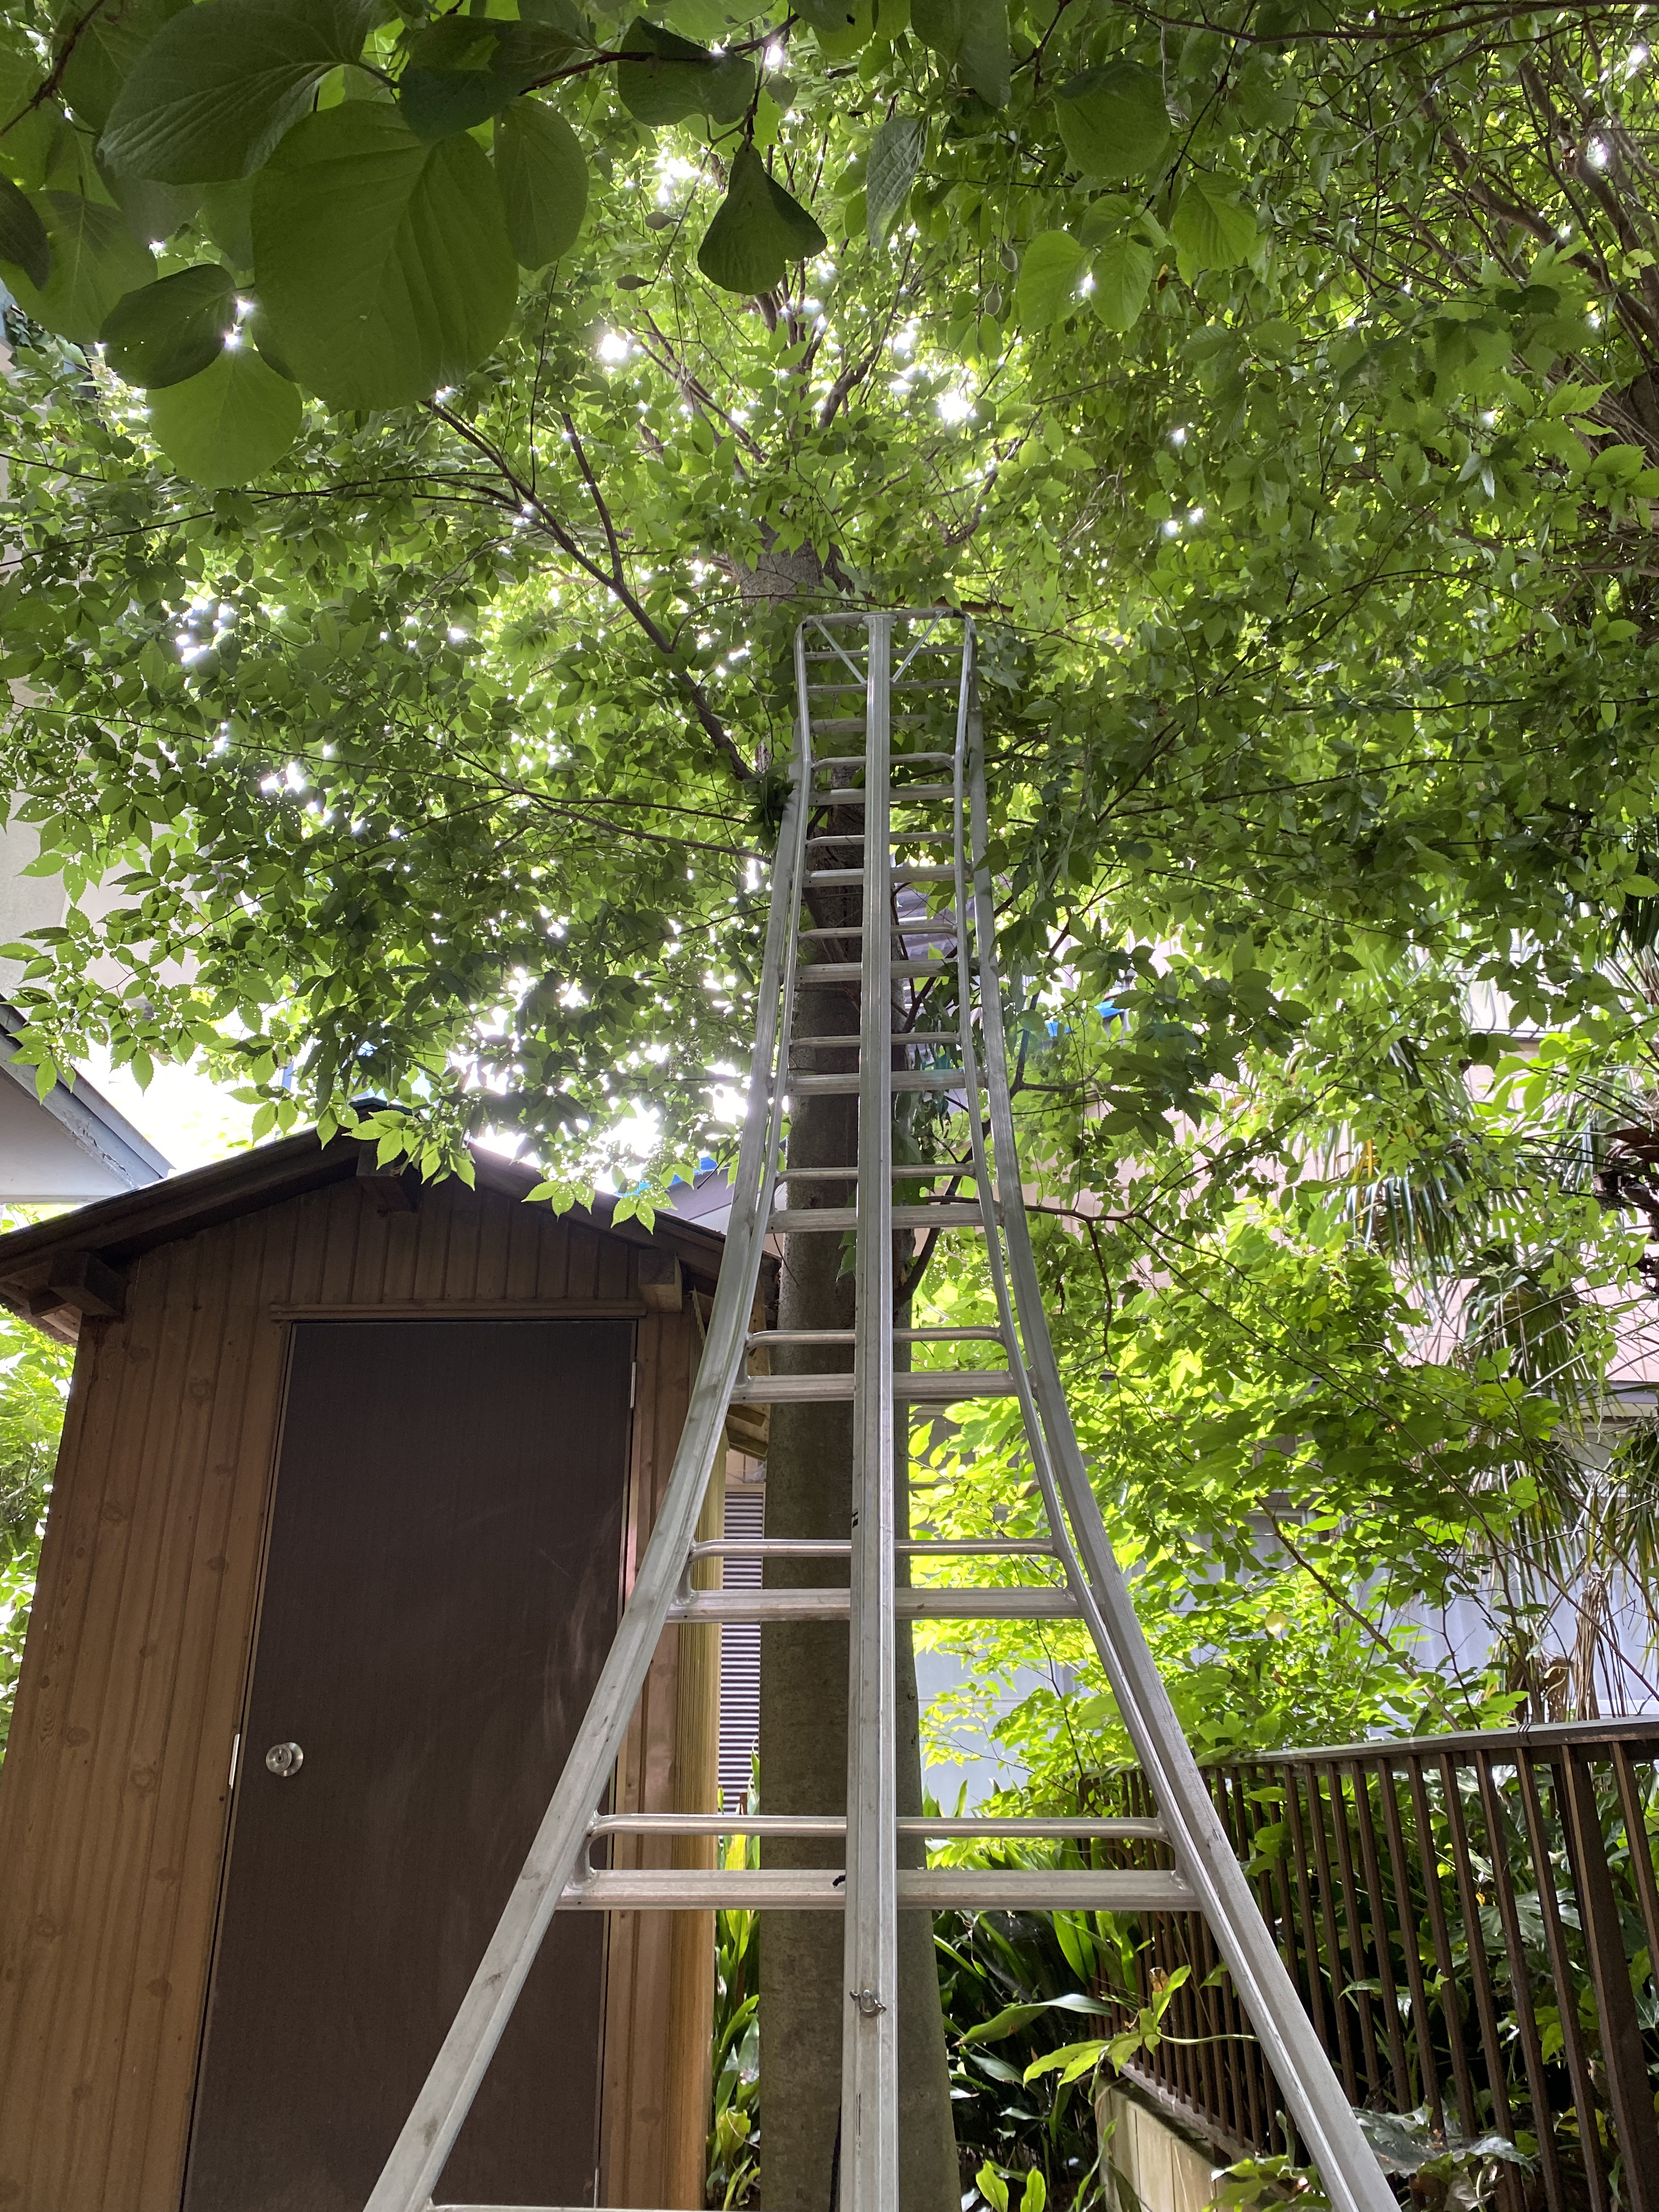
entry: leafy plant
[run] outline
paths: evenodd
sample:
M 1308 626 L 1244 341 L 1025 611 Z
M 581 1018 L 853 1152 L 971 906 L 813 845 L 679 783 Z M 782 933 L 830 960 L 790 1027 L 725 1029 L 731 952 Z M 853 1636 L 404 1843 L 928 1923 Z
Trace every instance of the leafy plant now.
M 759 1914 L 750 1909 L 718 1911 L 715 1916 L 715 2004 L 713 2031 L 713 2102 L 708 2154 L 707 2203 L 717 2212 L 737 2212 L 758 2202 L 760 2179 L 760 2104 L 758 1992 Z M 759 1867 L 760 1839 L 751 1836 L 723 1838 L 720 1858 L 726 1868 Z

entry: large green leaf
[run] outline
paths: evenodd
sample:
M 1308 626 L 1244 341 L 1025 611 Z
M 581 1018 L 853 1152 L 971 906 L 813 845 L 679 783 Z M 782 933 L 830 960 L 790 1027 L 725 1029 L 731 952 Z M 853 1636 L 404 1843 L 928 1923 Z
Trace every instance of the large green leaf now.
M 189 3 L 189 0 L 106 0 L 102 7 L 93 10 L 85 0 L 74 0 L 59 12 L 59 36 L 76 32 L 61 78 L 64 98 L 74 114 L 94 131 L 102 131 L 122 85 L 144 48 L 167 21 Z
M 100 167 L 97 172 L 100 184 L 118 204 L 134 238 L 145 246 L 168 240 L 199 210 L 202 195 L 200 187 L 172 185 Z
M 617 82 L 618 95 L 635 119 L 652 125 L 673 123 L 699 112 L 718 125 L 737 122 L 747 111 L 758 82 L 754 64 L 741 56 L 719 56 L 638 16 L 623 34 L 619 50 L 633 57 L 617 64 Z
M 52 248 L 44 221 L 38 209 L 11 179 L 0 173 L 0 259 L 21 268 L 37 289 L 49 283 L 52 259 Z
M 1075 305 L 1078 289 L 1087 267 L 1088 254 L 1080 242 L 1064 231 L 1052 230 L 1038 234 L 1024 249 L 1015 288 L 1022 325 L 1029 330 L 1046 328 Z
M 112 167 L 173 183 L 225 182 L 256 170 L 305 110 L 322 78 L 336 67 L 356 61 L 374 13 L 374 0 L 204 0 L 167 22 L 142 54 L 113 104 L 100 148 Z
M 411 43 L 410 61 L 398 82 L 398 98 L 406 121 L 420 137 L 434 142 L 456 131 L 470 129 L 490 119 L 514 96 L 515 86 L 508 78 L 495 72 L 500 27 L 482 17 L 449 15 L 421 31 Z
M 771 178 L 760 155 L 747 142 L 739 147 L 731 166 L 727 191 L 699 248 L 698 263 L 705 276 L 720 288 L 748 296 L 769 291 L 780 282 L 789 263 L 823 252 L 828 240 L 809 213 Z
M 911 26 L 919 39 L 994 108 L 1006 106 L 1010 95 L 1011 55 L 1006 0 L 911 0 Z
M 1237 182 L 1231 178 L 1195 171 L 1186 182 L 1169 223 L 1176 248 L 1177 266 L 1182 277 L 1189 282 L 1203 269 L 1230 269 L 1245 263 L 1255 246 L 1258 232 L 1255 211 L 1239 203 Z
M 46 71 L 37 54 L 20 40 L 0 43 L 0 169 L 28 191 L 37 191 L 46 184 L 56 143 L 67 125 L 63 109 L 53 100 L 35 101 Z
M 233 269 L 251 274 L 253 265 L 252 228 L 252 179 L 246 179 L 206 188 L 201 198 L 201 223 L 208 237 L 225 254 Z
M 1170 141 L 1170 125 L 1161 84 L 1155 73 L 1130 62 L 1117 62 L 1103 69 L 1087 71 L 1064 85 L 1055 96 L 1056 118 L 1069 157 L 1084 173 L 1108 179 L 1125 180 L 1148 173 L 1162 158 Z
M 866 222 L 869 238 L 876 244 L 884 240 L 907 199 L 926 146 L 926 125 L 921 118 L 894 114 L 881 126 L 872 144 L 866 167 Z
M 505 205 L 507 229 L 516 258 L 526 269 L 539 269 L 562 255 L 574 241 L 581 226 L 588 194 L 588 167 L 580 142 L 564 118 L 547 104 L 521 98 L 496 119 L 495 136 L 495 162 Z
M 1144 309 L 1158 264 L 1153 249 L 1134 233 L 1127 229 L 1102 243 L 1091 264 L 1095 285 L 1089 300 L 1096 313 L 1107 327 L 1120 331 L 1132 328 Z
M 252 226 L 258 283 L 276 347 L 302 383 L 335 408 L 385 408 L 421 400 L 465 375 L 504 335 L 516 300 L 517 277 L 500 187 L 484 153 L 465 134 L 429 147 L 416 137 L 394 108 L 380 103 L 350 102 L 309 117 L 295 127 L 255 182 Z
M 149 427 L 157 444 L 181 475 L 211 489 L 238 484 L 267 470 L 291 446 L 302 423 L 303 403 L 297 387 L 277 374 L 250 347 L 228 345 L 211 366 L 192 378 L 153 394 L 149 404 Z
M 81 343 L 95 341 L 109 313 L 125 294 L 150 282 L 155 271 L 150 253 L 133 239 L 118 210 L 68 192 L 48 191 L 32 203 L 43 219 L 52 253 L 50 276 L 44 286 L 36 287 L 21 269 L 13 276 L 9 264 L 7 281 L 26 313 L 47 329 Z
M 177 272 L 127 295 L 118 302 L 103 325 L 101 335 L 111 366 L 127 381 L 154 390 L 181 383 L 200 374 L 217 357 L 235 320 L 235 289 L 230 272 L 217 263 L 207 263 Z

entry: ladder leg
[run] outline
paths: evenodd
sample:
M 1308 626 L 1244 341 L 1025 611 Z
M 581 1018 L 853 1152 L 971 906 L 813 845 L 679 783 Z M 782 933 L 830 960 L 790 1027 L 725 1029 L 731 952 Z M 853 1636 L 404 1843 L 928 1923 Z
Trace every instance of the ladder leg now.
M 893 1701 L 896 1661 L 892 1343 L 890 858 L 888 839 L 893 617 L 877 614 L 868 623 L 858 1196 L 847 1859 L 848 1888 L 840 2203 L 850 2212 L 896 2212 L 897 2199 L 897 1838 Z

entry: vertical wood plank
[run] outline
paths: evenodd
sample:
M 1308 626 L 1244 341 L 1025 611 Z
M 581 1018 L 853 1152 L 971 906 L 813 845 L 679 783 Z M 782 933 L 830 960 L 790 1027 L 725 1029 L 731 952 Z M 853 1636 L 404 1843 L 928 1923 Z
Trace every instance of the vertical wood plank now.
M 175 1717 L 180 1735 L 193 1723 L 193 1741 L 179 1746 L 179 1765 L 188 1771 L 187 1798 L 166 1863 L 177 1869 L 170 1920 L 154 1927 L 157 1972 L 167 1984 L 155 2036 L 154 2071 L 147 2092 L 134 2067 L 126 2089 L 132 2128 L 132 2167 L 140 2175 L 139 2205 L 173 2212 L 180 2190 L 229 1809 L 229 1749 L 239 1723 L 251 1652 L 255 1600 L 269 1510 L 288 1349 L 289 1328 L 268 1318 L 290 1271 L 295 1223 L 285 1207 L 242 1224 L 221 1391 L 213 1410 L 208 1457 L 211 1489 L 198 1532 L 191 1589 L 199 1595 L 182 1637 L 181 1678 L 197 1686 L 191 1709 Z M 118 2130 L 111 2172 L 125 2171 L 123 2137 Z M 148 1994 L 149 1983 L 141 1970 L 134 1996 L 136 2008 Z
M 478 1237 L 475 1296 L 482 1302 L 505 1300 L 507 1296 L 507 1270 L 510 1229 L 509 1212 L 513 1203 L 497 1192 L 486 1191 L 478 1193 L 476 1203 L 478 1227 Z
M 458 1181 L 453 1179 L 437 1187 L 429 1195 L 441 1200 L 451 1220 L 441 1297 L 458 1303 L 475 1299 L 477 1294 L 479 1226 L 479 1211 L 474 1194 Z
M 416 1229 L 411 1297 L 417 1302 L 435 1303 L 441 1300 L 453 1217 L 444 1194 L 449 1186 L 441 1185 L 423 1189 L 419 1210 L 411 1217 Z

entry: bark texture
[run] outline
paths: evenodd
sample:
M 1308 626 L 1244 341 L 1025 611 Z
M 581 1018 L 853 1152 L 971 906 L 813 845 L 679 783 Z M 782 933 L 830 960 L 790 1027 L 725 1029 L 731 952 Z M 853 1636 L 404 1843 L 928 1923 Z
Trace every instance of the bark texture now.
M 832 2192 L 840 2101 L 842 2032 L 847 2007 L 841 1915 L 769 1913 L 761 1929 L 762 2200 L 767 2212 L 836 2212 Z M 770 1811 L 844 1815 L 848 1782 L 848 1632 L 842 1624 L 789 1623 L 766 1626 L 762 1644 L 760 1770 L 763 1808 Z M 902 1914 L 899 1936 L 900 2182 L 902 2212 L 957 2212 L 961 2202 L 931 1916 Z M 767 1535 L 846 1540 L 850 1535 L 853 1431 L 850 1406 L 773 1407 L 765 1506 Z M 782 1328 L 847 1328 L 854 1323 L 854 1280 L 842 1274 L 842 1239 L 828 1234 L 790 1237 L 784 1255 L 778 1324 Z M 856 1099 L 812 1097 L 796 1106 L 787 1158 L 794 1168 L 850 1164 L 856 1160 Z M 921 1811 L 918 1697 L 909 1630 L 901 1627 L 895 1692 L 900 1811 Z M 811 984 L 809 969 L 798 995 L 796 1038 L 857 1035 L 857 992 Z M 821 1560 L 767 1562 L 768 1588 L 846 1583 L 846 1567 Z M 766 1864 L 799 1867 L 842 1864 L 842 1846 L 780 1840 L 764 1845 Z M 840 1347 L 779 1349 L 775 1372 L 846 1371 L 852 1354 Z M 791 1192 L 791 1205 L 845 1206 L 854 1195 L 851 1184 L 813 1183 Z M 797 1065 L 830 1072 L 855 1068 L 856 1054 L 842 1044 L 797 1054 Z M 857 957 L 857 939 L 830 946 L 829 957 Z M 905 1416 L 900 1415 L 898 1471 L 904 1472 Z M 924 1863 L 920 1842 L 909 1863 Z

